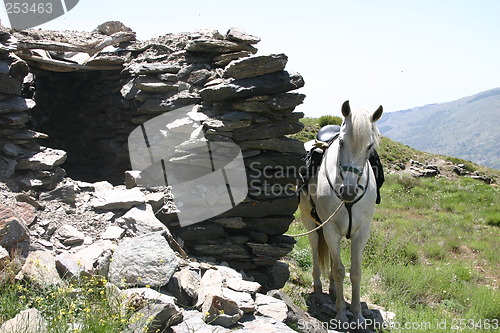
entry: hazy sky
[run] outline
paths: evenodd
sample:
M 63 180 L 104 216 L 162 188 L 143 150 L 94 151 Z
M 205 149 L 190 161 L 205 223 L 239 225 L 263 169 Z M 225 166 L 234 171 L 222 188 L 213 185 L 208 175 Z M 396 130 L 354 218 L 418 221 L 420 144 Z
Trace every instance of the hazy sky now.
M 352 107 L 365 107 L 373 109 L 382 104 L 386 111 L 396 111 L 426 104 L 450 101 L 500 86 L 500 0 L 352 0 L 306 1 L 256 0 L 248 1 L 202 0 L 181 1 L 123 0 L 80 0 L 77 6 L 67 14 L 38 27 L 44 29 L 92 30 L 101 23 L 110 20 L 119 20 L 136 31 L 139 39 L 146 39 L 168 33 L 192 31 L 199 29 L 215 29 L 224 34 L 231 27 L 238 27 L 261 38 L 258 55 L 274 53 L 285 53 L 289 59 L 286 70 L 300 72 L 307 83 L 301 91 L 307 95 L 305 102 L 296 109 L 314 117 L 326 114 L 340 114 L 340 106 L 344 100 L 349 99 Z M 0 6 L 0 20 L 7 26 L 8 20 L 4 8 Z

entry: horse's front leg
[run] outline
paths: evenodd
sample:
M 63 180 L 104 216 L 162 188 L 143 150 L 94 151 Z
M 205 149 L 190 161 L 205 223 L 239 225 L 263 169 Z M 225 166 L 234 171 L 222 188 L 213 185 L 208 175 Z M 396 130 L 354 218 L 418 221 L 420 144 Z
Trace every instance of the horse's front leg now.
M 353 235 L 351 242 L 351 259 L 350 278 L 352 286 L 352 298 L 350 310 L 353 314 L 353 321 L 364 327 L 365 319 L 362 314 L 360 299 L 360 288 L 362 272 L 362 254 L 368 240 L 370 229 L 370 225 L 368 222 L 358 230 L 355 235 Z
M 345 275 L 345 268 L 341 261 L 340 248 L 340 243 L 341 237 L 335 232 L 334 228 L 325 228 L 324 233 L 326 243 L 327 242 L 332 262 L 332 274 L 334 279 L 335 291 L 336 319 L 341 322 L 349 322 L 346 314 L 346 305 L 343 293 L 343 283 Z

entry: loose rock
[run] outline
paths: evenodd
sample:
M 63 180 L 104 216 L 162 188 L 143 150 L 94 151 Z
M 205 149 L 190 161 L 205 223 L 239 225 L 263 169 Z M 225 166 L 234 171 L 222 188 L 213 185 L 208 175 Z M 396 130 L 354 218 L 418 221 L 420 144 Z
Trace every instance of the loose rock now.
M 97 209 L 109 210 L 120 209 L 129 209 L 134 206 L 144 203 L 146 199 L 144 194 L 137 188 L 131 189 L 119 189 L 107 190 L 99 191 L 95 192 L 95 198 L 91 202 L 91 206 Z
M 132 288 L 121 291 L 121 295 L 125 299 L 122 305 L 123 309 L 129 309 L 137 306 L 137 311 L 132 315 L 130 324 L 125 332 L 147 332 L 151 333 L 156 332 L 161 329 L 165 329 L 182 321 L 183 317 L 181 312 L 174 302 L 174 298 L 160 293 L 149 288 Z
M 22 218 L 17 215 L 14 210 L 5 205 L 0 204 L 0 245 L 8 249 L 13 249 L 18 244 L 29 239 L 29 232 L 25 223 Z
M 109 281 L 119 286 L 144 286 L 148 285 L 155 289 L 166 285 L 178 266 L 179 260 L 163 236 L 159 233 L 151 233 L 133 238 L 128 238 L 121 242 L 114 252 L 109 269 Z
M 288 310 L 287 306 L 284 302 L 273 297 L 261 294 L 257 294 L 255 299 L 255 303 L 257 307 L 257 312 L 262 315 L 275 319 L 276 321 L 283 322 L 287 319 L 287 314 Z
M 20 273 L 16 277 L 16 279 L 25 279 L 37 284 L 42 287 L 53 285 L 58 286 L 64 285 L 64 283 L 60 277 L 56 267 L 55 258 L 49 252 L 41 251 L 35 251 L 29 253 L 25 263 L 22 268 Z

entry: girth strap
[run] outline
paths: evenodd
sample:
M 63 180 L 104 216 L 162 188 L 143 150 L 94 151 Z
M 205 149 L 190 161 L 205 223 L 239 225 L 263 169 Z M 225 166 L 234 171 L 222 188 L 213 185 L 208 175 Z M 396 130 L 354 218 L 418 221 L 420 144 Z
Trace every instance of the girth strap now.
M 346 237 L 348 239 L 350 239 L 351 235 L 352 223 L 352 207 L 354 203 L 350 202 L 352 203 L 345 203 L 345 206 L 347 210 L 348 214 L 349 221 L 347 234 Z

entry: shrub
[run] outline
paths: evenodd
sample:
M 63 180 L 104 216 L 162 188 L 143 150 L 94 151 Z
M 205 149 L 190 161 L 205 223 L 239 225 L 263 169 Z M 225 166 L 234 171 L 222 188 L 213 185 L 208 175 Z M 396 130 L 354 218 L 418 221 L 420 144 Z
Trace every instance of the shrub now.
M 500 227 L 500 212 L 494 211 L 490 211 L 492 212 L 487 212 L 485 213 L 486 223 L 491 226 L 493 226 Z
M 400 183 L 406 190 L 410 190 L 420 185 L 421 181 L 418 179 L 410 175 L 406 174 L 405 174 L 398 178 L 399 185 Z
M 318 121 L 319 126 L 322 127 L 328 125 L 341 125 L 343 120 L 340 117 L 328 115 L 324 115 L 326 116 L 321 116 Z
M 291 255 L 297 262 L 302 269 L 307 269 L 311 267 L 312 267 L 312 260 L 310 252 L 311 251 L 307 248 L 298 248 L 296 247 L 292 250 Z

